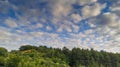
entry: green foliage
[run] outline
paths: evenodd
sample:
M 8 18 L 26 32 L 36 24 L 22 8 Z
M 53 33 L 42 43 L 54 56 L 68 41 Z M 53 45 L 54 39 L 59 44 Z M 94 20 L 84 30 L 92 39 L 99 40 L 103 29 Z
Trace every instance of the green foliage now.
M 6 63 L 6 67 L 17 67 L 20 61 L 21 61 L 21 57 L 17 55 L 13 54 L 10 54 L 8 58 L 7 59 Z
M 2 47 L 0 47 L 0 56 L 6 57 L 8 54 L 8 53 L 7 49 L 6 49 Z
M 0 67 L 5 66 L 5 58 L 4 57 L 0 57 Z
M 26 50 L 37 49 L 37 47 L 35 46 L 28 45 L 24 45 L 20 47 L 19 50 L 22 51 Z
M 35 46 L 25 45 L 20 47 L 20 50 L 12 50 L 12 51 L 8 53 L 6 49 L 4 48 L 0 48 L 0 67 L 120 67 L 120 54 L 110 53 L 103 51 L 101 51 L 99 52 L 92 49 L 90 50 L 86 49 L 74 48 L 71 50 L 67 49 L 69 48 L 64 47 L 63 49 L 55 48 L 48 48 L 45 46 L 41 46 L 37 47 Z

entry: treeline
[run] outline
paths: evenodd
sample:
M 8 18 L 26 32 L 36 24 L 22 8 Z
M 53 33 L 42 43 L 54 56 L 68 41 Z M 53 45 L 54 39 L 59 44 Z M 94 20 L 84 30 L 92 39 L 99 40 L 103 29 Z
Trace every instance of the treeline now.
M 86 49 L 74 48 L 71 50 L 69 50 L 69 49 L 65 47 L 61 49 L 57 48 L 49 48 L 45 46 L 38 46 L 40 47 L 28 45 L 24 45 L 19 48 L 19 50 L 13 50 L 10 52 L 6 51 L 8 50 L 2 47 L 0 47 L 0 67 L 120 67 L 120 54 L 116 53 L 117 54 L 113 53 L 102 51 L 99 52 L 93 49 L 90 50 Z

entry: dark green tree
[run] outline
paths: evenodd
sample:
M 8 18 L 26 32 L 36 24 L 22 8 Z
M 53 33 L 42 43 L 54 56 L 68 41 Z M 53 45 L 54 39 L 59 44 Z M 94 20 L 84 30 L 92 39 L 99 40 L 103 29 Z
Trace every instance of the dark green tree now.
M 21 51 L 34 49 L 37 50 L 37 47 L 36 46 L 28 45 L 24 45 L 20 47 L 19 50 Z
M 6 49 L 2 47 L 0 47 L 0 56 L 6 57 L 8 54 L 8 53 L 7 49 Z

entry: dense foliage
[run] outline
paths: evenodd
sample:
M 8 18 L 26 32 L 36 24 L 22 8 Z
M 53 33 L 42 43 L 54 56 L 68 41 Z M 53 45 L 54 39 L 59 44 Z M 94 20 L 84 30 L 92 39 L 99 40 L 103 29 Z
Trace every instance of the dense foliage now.
M 1 47 L 0 50 L 0 67 L 120 67 L 120 54 L 111 53 L 103 51 L 101 51 L 99 52 L 92 49 L 90 50 L 86 49 L 74 48 L 71 50 L 67 49 L 69 48 L 64 47 L 63 49 L 55 48 L 49 48 L 45 46 L 39 46 L 39 47 L 28 45 L 24 45 L 19 48 L 19 50 L 13 50 L 10 52 L 9 52 L 4 48 Z

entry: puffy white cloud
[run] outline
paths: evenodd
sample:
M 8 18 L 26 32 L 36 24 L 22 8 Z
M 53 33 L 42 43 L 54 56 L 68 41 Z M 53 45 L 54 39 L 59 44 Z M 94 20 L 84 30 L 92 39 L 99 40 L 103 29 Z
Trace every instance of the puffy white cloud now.
M 73 32 L 78 32 L 80 28 L 78 25 L 72 25 L 73 29 Z
M 18 38 L 16 38 L 17 35 L 10 32 L 10 29 L 4 28 L 5 27 L 0 27 L 0 46 L 3 47 L 7 48 L 9 50 L 15 49 L 19 47 L 20 46 L 16 44 L 20 44 L 18 42 L 21 40 Z
M 52 10 L 51 10 L 54 16 L 58 18 L 60 18 L 66 16 L 71 12 L 72 8 L 72 4 L 76 3 L 76 0 L 70 0 L 72 1 L 66 0 L 62 1 L 64 0 L 51 0 L 50 2 L 49 0 L 50 6 L 51 8 L 52 6 Z
M 118 14 L 120 18 L 120 6 L 119 8 L 120 4 L 120 0 L 115 0 L 112 4 L 111 8 L 110 6 L 111 11 L 117 14 L 117 16 Z
M 82 5 L 86 5 L 96 2 L 98 0 L 79 0 L 79 4 Z
M 120 34 L 120 24 L 119 15 L 120 17 L 119 8 L 119 0 L 115 0 L 115 2 L 113 1 L 114 4 L 111 4 L 111 12 L 107 13 L 103 13 L 101 16 L 101 10 L 105 8 L 108 5 L 100 3 L 96 0 L 39 0 L 33 1 L 35 0 L 29 0 L 29 2 L 28 4 L 28 0 L 20 1 L 22 0 L 14 0 L 8 1 L 6 0 L 5 2 L 3 1 L 1 2 L 0 0 L 0 13 L 6 14 L 9 12 L 8 8 L 10 8 L 15 11 L 14 12 L 17 19 L 17 21 L 14 19 L 9 18 L 5 20 L 5 24 L 12 28 L 10 29 L 0 28 L 0 38 L 1 46 L 7 47 L 9 49 L 15 49 L 24 44 L 41 45 L 45 45 L 49 46 L 63 48 L 61 47 L 65 46 L 71 49 L 71 48 L 75 47 L 86 48 L 93 48 L 97 50 L 103 50 L 115 52 L 119 52 Z M 79 21 L 84 20 L 86 19 L 89 18 L 87 22 L 92 28 L 92 29 L 81 31 L 83 32 L 80 31 L 81 27 L 83 28 L 84 26 L 84 29 L 86 25 L 82 24 L 80 24 L 81 22 Z M 52 26 L 54 27 L 56 31 L 54 32 L 59 32 L 60 34 L 54 33 L 42 32 L 41 29 L 42 28 L 46 29 L 47 31 L 51 31 L 53 30 Z M 83 6 L 79 8 L 74 8 L 73 5 L 75 4 L 78 6 Z M 13 30 L 11 29 L 16 27 L 18 27 L 18 30 L 14 30 L 12 33 Z M 63 32 L 68 33 L 66 34 L 61 34 Z M 6 7 L 2 9 L 2 6 Z M 29 32 L 25 32 L 28 30 L 30 30 Z M 64 37 L 59 37 L 61 36 L 59 35 L 64 36 Z M 15 4 L 16 2 L 17 4 L 17 5 Z M 65 36 L 69 36 L 67 37 L 65 37 Z M 24 5 L 23 3 L 24 1 Z M 37 28 L 37 32 L 36 30 Z M 39 28 L 39 32 L 38 30 Z
M 11 28 L 19 27 L 18 26 L 16 20 L 12 19 L 13 18 L 9 18 L 5 20 L 4 23 Z
M 110 51 L 111 53 L 111 51 L 114 52 L 119 52 L 120 51 L 119 48 L 119 44 L 120 46 L 119 42 L 119 38 L 120 34 L 119 35 L 120 31 L 119 33 L 120 29 L 120 22 L 118 18 L 120 18 L 115 14 L 110 13 L 106 13 L 96 19 L 94 20 L 96 21 L 92 21 L 95 26 L 96 24 L 96 27 L 93 31 L 99 35 L 97 36 L 99 36 L 101 37 L 97 39 L 99 43 L 100 42 L 103 42 L 98 44 L 100 45 L 100 44 L 102 45 L 98 48 L 104 48 L 102 50 Z
M 92 22 L 97 25 L 99 26 L 103 26 L 116 27 L 118 28 L 120 25 L 120 23 L 119 16 L 114 13 L 111 13 L 107 12 L 109 13 L 104 13 L 104 14 L 96 18 L 91 21 Z
M 47 31 L 48 30 L 52 30 L 53 29 L 49 26 L 46 26 Z
M 72 14 L 71 17 L 72 20 L 76 23 L 80 22 L 82 19 L 82 17 L 78 14 Z
M 43 26 L 43 24 L 39 23 L 38 22 L 35 26 L 35 27 L 40 28 L 44 27 Z
M 57 47 L 61 48 L 65 46 L 71 49 L 71 48 L 76 47 L 78 47 L 86 49 L 94 48 L 96 50 L 103 50 L 115 52 L 119 52 L 118 48 L 116 48 L 120 45 L 118 44 L 120 39 L 119 37 L 118 39 L 119 35 L 117 35 L 114 39 L 110 40 L 104 40 L 110 37 L 106 35 L 100 35 L 96 37 L 94 33 L 97 31 L 101 31 L 97 29 L 94 30 L 90 29 L 92 30 L 87 30 L 82 33 L 82 32 L 78 34 L 74 34 L 72 33 L 71 32 L 70 37 L 65 37 L 61 38 L 59 35 L 59 34 L 50 33 L 44 32 L 31 32 L 27 33 L 29 32 L 20 31 L 20 30 L 16 32 L 22 33 L 23 34 L 11 33 L 10 34 L 9 29 L 8 31 L 3 29 L 4 28 L 0 28 L 0 30 L 2 37 L 0 37 L 1 45 L 1 46 L 5 47 L 6 47 L 9 49 L 9 50 L 14 49 L 20 48 L 18 47 L 25 44 L 38 45 L 44 45 L 51 46 L 55 48 L 59 48 Z M 114 44 L 114 49 L 112 45 Z M 7 47 L 8 46 L 10 45 L 10 46 L 12 47 Z M 100 33 L 96 34 L 97 35 Z M 3 43 L 1 42 L 4 41 Z M 15 48 L 10 48 L 13 47 Z M 117 40 L 114 40 L 115 39 Z M 115 42 L 116 41 L 118 42 Z M 4 43 L 4 46 L 3 45 Z
M 70 22 L 66 20 L 58 27 L 57 31 L 60 32 L 67 31 L 68 32 L 72 32 L 71 26 L 71 22 Z M 58 25 L 59 25 L 59 24 L 58 23 Z
M 19 27 L 25 26 L 30 28 L 27 29 L 33 30 L 31 29 L 35 29 L 40 26 L 40 28 L 45 27 L 43 28 L 47 28 L 41 24 L 42 25 L 38 25 L 34 26 L 30 24 L 33 22 L 38 22 L 46 24 L 49 22 L 49 23 L 53 23 L 56 29 L 56 31 L 63 32 L 64 30 L 70 32 L 77 32 L 79 30 L 79 26 L 78 26 L 72 23 L 77 23 L 83 19 L 84 19 L 83 17 L 87 17 L 87 16 L 89 17 L 98 15 L 100 12 L 99 10 L 103 8 L 100 8 L 101 4 L 98 4 L 96 0 L 70 0 L 72 1 L 66 0 L 40 0 L 40 1 L 38 0 L 34 2 L 33 0 L 29 0 L 29 3 L 27 3 L 27 0 L 23 1 L 20 0 L 16 1 L 14 0 L 12 1 L 8 1 L 7 4 L 9 4 L 5 7 L 9 7 L 9 6 L 14 10 L 15 14 L 15 15 L 18 19 L 17 22 L 19 23 L 17 23 Z M 84 11 L 85 10 L 82 11 L 83 16 L 82 18 L 81 15 L 79 13 L 75 14 L 75 13 L 72 14 L 73 9 L 74 11 L 73 4 L 82 5 L 86 5 L 84 6 L 83 6 L 83 10 L 84 9 L 86 10 Z M 93 3 L 97 3 L 92 6 L 88 6 L 91 8 L 86 9 L 85 8 L 90 4 Z M 41 9 L 40 6 L 41 4 L 44 5 L 44 9 L 41 5 Z M 87 14 L 85 11 L 89 10 L 88 11 L 89 11 Z M 19 2 L 16 6 L 15 2 L 16 3 Z M 50 14 L 48 19 L 48 13 Z M 94 9 L 95 12 L 91 11 Z M 25 3 L 23 5 L 22 1 L 23 2 Z M 90 13 L 91 12 L 93 13 Z M 71 20 L 73 21 L 70 21 Z M 30 26 L 32 27 L 29 27 Z
M 102 9 L 105 8 L 105 4 L 103 4 L 95 3 L 95 4 L 91 6 L 90 4 L 90 6 L 86 5 L 86 6 L 82 8 L 82 14 L 84 18 L 88 18 L 92 17 L 97 16 L 100 14 Z
M 65 5 L 63 1 L 63 4 L 62 3 L 59 3 L 59 0 L 58 3 L 56 3 L 56 5 L 53 6 L 52 8 L 54 9 L 52 10 L 53 15 L 58 18 L 61 18 L 62 16 L 67 16 L 71 9 L 72 9 L 70 5 Z M 61 2 L 61 1 L 60 2 Z

